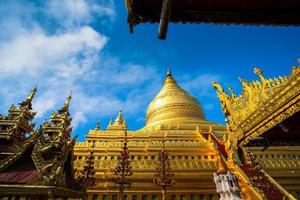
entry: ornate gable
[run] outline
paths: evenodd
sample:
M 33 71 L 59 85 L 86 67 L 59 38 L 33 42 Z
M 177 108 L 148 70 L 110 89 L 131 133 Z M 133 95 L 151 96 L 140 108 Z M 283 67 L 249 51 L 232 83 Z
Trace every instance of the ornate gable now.
M 255 81 L 249 82 L 240 78 L 243 89 L 241 95 L 236 95 L 231 88 L 229 88 L 230 94 L 226 93 L 222 87 L 217 83 L 213 83 L 213 87 L 215 88 L 223 110 L 229 131 L 233 133 L 239 142 L 240 146 L 246 144 L 251 138 L 256 137 L 296 113 L 300 110 L 300 66 L 294 67 L 293 68 L 289 76 L 274 78 L 265 78 L 262 73 L 262 69 L 254 68 L 254 73 L 258 75 L 260 81 Z

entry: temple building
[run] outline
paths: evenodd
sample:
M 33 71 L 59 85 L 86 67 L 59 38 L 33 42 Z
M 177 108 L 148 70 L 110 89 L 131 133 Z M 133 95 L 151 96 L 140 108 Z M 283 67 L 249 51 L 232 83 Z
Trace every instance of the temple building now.
M 123 199 L 132 200 L 157 200 L 162 199 L 162 189 L 155 184 L 153 180 L 159 164 L 159 152 L 164 148 L 168 153 L 174 183 L 167 190 L 167 199 L 176 200 L 250 199 L 298 199 L 300 192 L 300 164 L 299 160 L 300 156 L 299 128 L 300 90 L 300 67 L 294 67 L 290 76 L 269 79 L 265 78 L 258 68 L 253 69 L 261 80 L 251 82 L 241 79 L 243 90 L 242 95 L 236 95 L 230 87 L 230 95 L 226 93 L 219 84 L 213 83 L 225 115 L 226 127 L 207 120 L 198 100 L 192 96 L 178 85 L 169 70 L 159 93 L 148 105 L 144 128 L 134 131 L 127 130 L 127 125 L 121 109 L 115 120 L 111 120 L 106 129 L 101 129 L 100 123 L 86 135 L 86 142 L 76 142 L 74 150 L 74 166 L 80 169 L 90 153 L 93 152 L 95 172 L 95 185 L 87 187 L 88 199 L 114 200 L 118 198 L 118 188 L 112 180 L 115 176 L 115 171 L 126 131 L 133 175 L 129 177 L 132 186 L 125 188 Z
M 76 138 L 71 138 L 71 117 L 69 113 L 69 107 L 71 96 L 68 97 L 62 108 L 57 111 L 52 113 L 50 120 L 46 120 L 39 128 L 34 129 L 35 125 L 32 121 L 36 113 L 32 111 L 32 101 L 38 88 L 34 88 L 25 100 L 18 105 L 11 105 L 7 115 L 0 115 L 0 199 L 85 199 L 85 190 L 87 183 L 93 181 L 87 176 L 92 175 L 91 156 L 84 165 L 81 171 L 75 171 L 73 167 L 73 149 Z M 84 166 L 89 166 L 88 169 Z

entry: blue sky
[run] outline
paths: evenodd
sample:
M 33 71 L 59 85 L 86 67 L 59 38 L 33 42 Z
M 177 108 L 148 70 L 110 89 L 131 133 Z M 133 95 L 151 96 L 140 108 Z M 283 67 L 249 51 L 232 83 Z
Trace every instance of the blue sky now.
M 12 103 L 16 104 L 23 100 L 32 87 L 39 81 L 38 93 L 34 101 L 34 110 L 38 112 L 35 122 L 39 123 L 48 118 L 52 111 L 61 107 L 67 95 L 72 91 L 73 95 L 71 107 L 71 113 L 73 117 L 73 134 L 79 134 L 79 140 L 83 140 L 88 131 L 95 127 L 97 120 L 101 119 L 101 127 L 105 129 L 111 116 L 116 117 L 118 110 L 122 107 L 130 129 L 135 130 L 143 127 L 147 106 L 161 87 L 167 68 L 170 68 L 178 83 L 200 101 L 208 119 L 220 123 L 224 123 L 224 118 L 214 91 L 211 86 L 210 81 L 220 82 L 225 87 L 232 86 L 238 94 L 241 90 L 238 78 L 239 76 L 249 80 L 258 79 L 253 72 L 254 66 L 263 69 L 265 77 L 271 77 L 289 74 L 292 66 L 297 64 L 297 60 L 300 56 L 300 27 L 245 26 L 225 25 L 192 25 L 170 24 L 167 41 L 157 40 L 158 24 L 144 24 L 136 27 L 134 34 L 129 34 L 129 29 L 126 22 L 127 12 L 123 1 L 103 0 L 51 0 L 47 1 L 0 1 L 0 74 L 0 113 L 6 113 L 8 106 Z

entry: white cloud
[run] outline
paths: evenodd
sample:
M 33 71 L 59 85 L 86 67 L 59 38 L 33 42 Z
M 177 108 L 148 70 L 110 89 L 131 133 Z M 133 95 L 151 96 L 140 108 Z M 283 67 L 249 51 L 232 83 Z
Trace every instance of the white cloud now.
M 221 76 L 216 74 L 203 74 L 196 77 L 187 77 L 182 83 L 183 88 L 194 93 L 198 96 L 210 96 L 214 95 L 215 97 L 215 93 L 213 88 L 211 84 L 214 80 L 214 82 L 218 82 L 221 80 Z
M 111 19 L 113 18 L 115 14 L 113 1 L 109 0 L 101 1 L 100 4 L 95 1 L 91 0 L 51 0 L 53 1 L 48 1 L 47 6 L 45 10 L 46 14 L 50 15 L 61 22 L 63 22 L 62 25 L 66 27 L 74 26 L 78 26 L 92 22 L 96 17 L 103 17 Z
M 213 110 L 214 108 L 214 104 L 212 103 L 207 103 L 203 105 L 203 108 L 206 110 Z
M 74 128 L 88 122 L 89 117 L 98 118 L 107 117 L 118 112 L 119 107 L 123 107 L 127 116 L 138 116 L 146 110 L 147 100 L 152 98 L 160 87 L 161 80 L 153 77 L 157 77 L 157 72 L 150 66 L 145 66 L 134 63 L 121 63 L 117 57 L 101 54 L 110 38 L 94 29 L 90 24 L 96 16 L 111 20 L 115 14 L 113 1 L 109 0 L 96 2 L 97 1 L 69 0 L 59 1 L 54 0 L 47 3 L 41 9 L 29 4 L 14 3 L 7 6 L 1 4 L 0 11 L 7 10 L 4 15 L 0 17 L 0 26 L 6 33 L 0 33 L 0 64 L 1 70 L 0 83 L 6 87 L 0 87 L 0 98 L 2 102 L 0 109 L 5 112 L 9 104 L 23 100 L 31 88 L 39 81 L 38 92 L 33 103 L 34 110 L 38 112 L 36 119 L 40 122 L 44 119 L 49 117 L 51 111 L 59 109 L 63 104 L 68 94 L 72 91 L 71 113 L 73 117 L 73 124 Z M 53 23 L 51 30 L 35 17 L 36 13 L 42 14 L 46 23 Z M 6 25 L 6 19 L 12 24 Z
M 11 74 L 16 74 L 22 71 L 26 71 L 30 73 L 41 73 L 37 70 L 44 70 L 48 68 L 53 68 L 64 69 L 60 66 L 56 66 L 62 63 L 66 63 L 76 58 L 79 54 L 83 54 L 85 59 L 89 59 L 99 52 L 103 47 L 106 44 L 107 38 L 103 36 L 90 27 L 85 26 L 75 31 L 48 36 L 44 32 L 38 31 L 28 31 L 28 33 L 16 37 L 12 40 L 6 41 L 0 43 L 0 65 L 2 68 L 2 75 Z

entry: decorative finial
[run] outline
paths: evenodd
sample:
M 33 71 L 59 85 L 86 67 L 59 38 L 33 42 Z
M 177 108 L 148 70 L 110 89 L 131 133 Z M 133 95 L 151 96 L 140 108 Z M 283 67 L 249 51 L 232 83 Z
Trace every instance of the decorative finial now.
M 35 95 L 37 91 L 38 83 L 37 83 L 35 87 L 32 89 L 27 98 L 27 100 L 31 102 Z
M 69 96 L 67 98 L 63 106 L 59 111 L 59 113 L 66 112 L 68 112 L 69 107 L 71 99 L 72 99 L 72 91 L 71 91 Z
M 95 131 L 96 130 L 100 130 L 100 120 L 99 120 L 96 125 Z
M 173 77 L 169 68 L 168 67 L 166 77 L 164 83 L 164 85 L 172 84 L 176 84 L 176 81 Z
M 230 94 L 231 92 L 231 97 L 235 98 L 236 96 L 232 87 L 228 87 Z
M 217 165 L 217 175 L 224 174 L 226 174 L 228 170 L 228 169 L 222 158 L 218 149 L 218 147 L 216 147 Z
M 254 73 L 258 75 L 262 75 L 263 71 L 262 73 L 262 70 L 256 67 L 254 69 Z
M 243 86 L 247 85 L 247 81 L 240 77 L 238 78 L 242 85 Z
M 168 67 L 167 72 L 167 77 L 170 76 L 172 76 L 170 69 Z
M 213 130 L 211 124 L 209 127 L 209 133 L 212 133 Z
M 69 108 L 70 102 L 72 98 L 72 91 L 71 91 L 69 96 L 67 98 L 64 105 L 68 108 Z
M 124 117 L 123 122 L 123 126 L 127 127 L 126 119 Z

